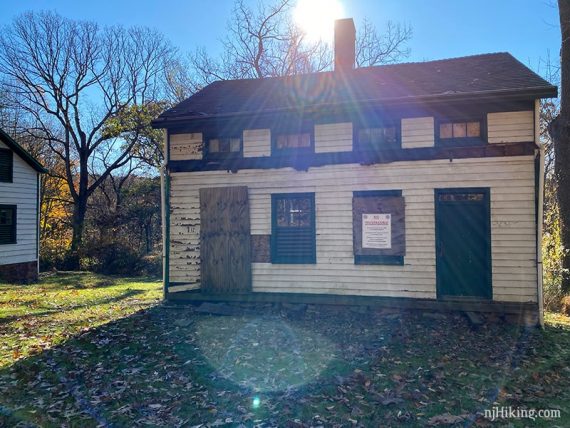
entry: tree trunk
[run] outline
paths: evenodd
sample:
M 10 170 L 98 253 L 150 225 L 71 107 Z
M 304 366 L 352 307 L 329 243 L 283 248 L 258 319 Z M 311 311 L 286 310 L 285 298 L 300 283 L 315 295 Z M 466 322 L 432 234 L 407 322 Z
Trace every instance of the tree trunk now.
M 566 294 L 570 294 L 570 0 L 558 0 L 562 41 L 561 46 L 561 93 L 560 100 L 561 106 L 559 116 L 551 123 L 550 130 L 554 141 L 555 161 L 555 172 L 557 180 L 557 196 L 559 207 L 562 245 L 565 251 L 562 262 L 564 270 L 562 281 L 562 291 Z
M 80 251 L 83 239 L 84 225 L 87 208 L 87 195 L 79 195 L 74 205 L 72 220 L 72 229 L 73 233 L 72 237 L 71 246 L 66 263 L 66 269 L 71 270 L 78 270 L 80 267 Z

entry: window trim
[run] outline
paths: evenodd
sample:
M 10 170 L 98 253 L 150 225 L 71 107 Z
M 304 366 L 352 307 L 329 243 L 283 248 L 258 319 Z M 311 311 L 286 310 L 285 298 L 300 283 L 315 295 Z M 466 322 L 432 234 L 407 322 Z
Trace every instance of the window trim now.
M 375 152 L 385 150 L 401 149 L 402 145 L 402 118 L 398 117 L 396 118 L 386 118 L 383 120 L 374 120 L 369 123 L 353 122 L 353 150 L 364 152 Z M 396 136 L 396 143 L 393 145 L 388 145 L 380 149 L 376 149 L 375 147 L 366 147 L 360 140 L 360 131 L 364 129 L 392 127 L 390 126 L 395 126 Z
M 306 126 L 289 128 L 274 127 L 270 129 L 271 139 L 271 156 L 275 155 L 279 156 L 283 155 L 302 154 L 311 154 L 315 153 L 314 123 L 310 127 Z M 309 134 L 310 143 L 310 147 L 294 148 L 289 148 L 281 149 L 277 148 L 277 137 L 280 135 L 290 135 L 293 134 Z
M 9 156 L 9 179 L 7 180 L 2 180 L 0 175 L 0 183 L 13 183 L 14 175 L 14 154 L 12 150 L 5 148 L 0 148 L 0 153 L 7 153 Z
M 4 205 L 0 205 L 0 210 L 12 210 L 12 216 L 13 222 L 11 230 L 12 236 L 12 240 L 9 242 L 0 242 L 0 245 L 10 245 L 17 244 L 17 205 L 12 205 L 2 204 Z
M 434 121 L 435 123 L 434 133 L 435 141 L 435 145 L 440 147 L 465 146 L 473 146 L 487 144 L 487 124 L 486 115 L 479 116 L 466 116 L 436 117 Z M 443 139 L 440 136 L 440 125 L 446 123 L 455 123 L 458 122 L 480 122 L 480 137 L 466 137 Z
M 243 158 L 243 152 L 244 148 L 243 141 L 243 132 L 240 134 L 222 134 L 218 135 L 214 133 L 208 134 L 203 134 L 203 138 L 204 142 L 203 146 L 204 154 L 204 159 L 209 160 L 213 160 L 236 159 Z M 240 142 L 240 148 L 239 152 L 221 152 L 211 153 L 209 149 L 209 144 L 210 140 L 215 139 L 236 139 L 239 138 Z
M 272 229 L 270 246 L 271 248 L 271 264 L 316 264 L 316 217 L 315 192 L 306 192 L 304 193 L 279 193 L 271 194 L 271 225 Z M 311 224 L 307 229 L 311 232 L 312 242 L 312 255 L 301 257 L 289 257 L 279 256 L 277 253 L 277 229 L 279 228 L 277 225 L 277 213 L 276 204 L 279 199 L 294 199 L 310 198 L 312 214 L 311 219 Z

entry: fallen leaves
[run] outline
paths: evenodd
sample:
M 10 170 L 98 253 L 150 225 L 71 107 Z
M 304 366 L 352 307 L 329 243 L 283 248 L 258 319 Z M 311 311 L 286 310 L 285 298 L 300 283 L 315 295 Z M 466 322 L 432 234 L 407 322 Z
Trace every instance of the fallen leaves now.
M 521 403 L 529 407 L 559 400 L 564 415 L 569 394 L 570 328 L 528 333 L 510 326 L 484 325 L 474 332 L 460 315 L 430 316 L 407 312 L 355 311 L 339 308 L 291 305 L 251 307 L 223 309 L 227 315 L 220 317 L 196 312 L 190 307 L 157 307 L 137 312 L 114 303 L 99 312 L 82 311 L 103 326 L 89 326 L 75 314 L 65 322 L 52 312 L 6 324 L 0 333 L 15 338 L 8 350 L 11 364 L 0 371 L 0 403 L 4 408 L 17 409 L 20 418 L 38 425 L 119 426 L 286 426 L 295 427 L 328 426 L 462 425 L 473 419 L 484 425 L 480 411 L 496 403 Z M 77 307 L 83 293 L 92 291 L 89 286 L 73 289 L 68 307 Z M 27 340 L 35 345 L 22 348 Z M 96 290 L 108 291 L 112 286 Z

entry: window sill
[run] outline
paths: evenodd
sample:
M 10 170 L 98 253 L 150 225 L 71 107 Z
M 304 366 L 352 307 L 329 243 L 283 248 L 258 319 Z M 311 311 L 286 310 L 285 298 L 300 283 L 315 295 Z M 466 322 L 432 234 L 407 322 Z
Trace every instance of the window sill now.
M 404 266 L 404 256 L 390 256 L 368 255 L 354 255 L 354 265 L 395 265 Z
M 308 264 L 316 264 L 316 260 L 314 259 L 307 259 L 303 260 L 299 259 L 273 259 L 270 263 L 274 265 L 285 264 L 289 265 L 292 264 L 297 264 L 301 265 Z

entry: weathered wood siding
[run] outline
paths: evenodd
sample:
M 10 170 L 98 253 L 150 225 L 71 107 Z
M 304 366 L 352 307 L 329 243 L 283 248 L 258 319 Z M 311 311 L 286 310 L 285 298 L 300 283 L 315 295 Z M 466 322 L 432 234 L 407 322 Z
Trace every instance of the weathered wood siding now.
M 343 123 L 321 124 L 315 125 L 314 129 L 315 149 L 316 153 L 353 151 L 353 126 L 351 122 L 345 122 Z
M 434 147 L 434 117 L 421 117 L 419 118 L 405 118 L 401 120 L 401 131 L 402 147 L 407 148 Z
M 315 265 L 283 265 L 264 263 L 253 263 L 253 291 L 319 293 L 432 298 L 436 297 L 434 206 L 434 189 L 452 187 L 490 187 L 491 197 L 493 296 L 497 301 L 537 301 L 537 284 L 535 243 L 534 160 L 532 156 L 516 157 L 399 162 L 364 166 L 355 164 L 326 166 L 303 172 L 289 168 L 262 170 L 242 170 L 234 174 L 217 171 L 172 174 L 170 274 L 171 281 L 189 284 L 194 288 L 199 282 L 199 187 L 248 186 L 250 199 L 251 233 L 261 235 L 271 234 L 271 194 L 287 192 L 315 192 L 317 260 Z M 352 196 L 356 190 L 386 190 L 401 189 L 405 199 L 406 254 L 404 266 L 353 265 Z
M 243 157 L 265 157 L 271 155 L 271 134 L 270 129 L 252 129 L 252 130 L 243 130 Z
M 495 143 L 520 142 L 527 142 L 534 141 L 534 111 L 529 111 L 506 112 L 494 113 L 487 114 L 488 136 L 488 143 Z
M 170 144 L 169 151 L 170 159 L 175 160 L 181 160 L 202 159 L 203 155 L 203 137 L 202 133 L 186 133 L 182 134 L 170 134 L 169 137 Z
M 7 183 L 0 182 L 0 205 L 17 205 L 17 244 L 0 245 L 0 264 L 11 264 L 28 262 L 37 260 L 37 179 L 38 173 L 17 155 L 13 154 L 13 183 Z M 0 148 L 8 148 L 4 143 L 0 142 Z

